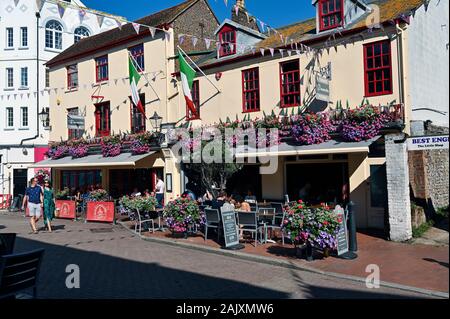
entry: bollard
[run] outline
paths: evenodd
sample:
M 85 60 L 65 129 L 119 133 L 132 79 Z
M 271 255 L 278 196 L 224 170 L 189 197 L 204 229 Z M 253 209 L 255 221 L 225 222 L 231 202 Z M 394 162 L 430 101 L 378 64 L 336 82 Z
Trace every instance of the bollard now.
M 356 252 L 357 252 L 357 241 L 356 222 L 356 217 L 354 211 L 354 206 L 355 206 L 353 202 L 348 203 L 348 215 L 349 235 L 349 251 Z

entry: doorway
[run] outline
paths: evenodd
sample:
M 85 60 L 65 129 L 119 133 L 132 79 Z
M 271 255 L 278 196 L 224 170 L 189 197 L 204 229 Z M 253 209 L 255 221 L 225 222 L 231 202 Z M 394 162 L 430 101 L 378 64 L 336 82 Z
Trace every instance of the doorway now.
M 337 203 L 343 204 L 348 196 L 348 163 L 288 163 L 286 166 L 286 191 L 291 201 L 302 200 L 311 205 L 317 205 L 321 203 Z
M 13 184 L 14 182 L 13 189 L 13 197 L 19 196 L 20 195 L 24 195 L 27 185 L 27 169 L 14 169 L 13 172 Z

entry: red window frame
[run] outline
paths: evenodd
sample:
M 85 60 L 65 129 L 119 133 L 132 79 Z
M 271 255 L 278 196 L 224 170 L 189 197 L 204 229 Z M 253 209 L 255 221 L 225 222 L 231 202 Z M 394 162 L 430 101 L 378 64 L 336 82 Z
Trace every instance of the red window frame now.
M 393 92 L 392 65 L 391 44 L 389 40 L 384 40 L 363 45 L 364 53 L 364 69 L 365 91 L 365 96 L 368 97 L 392 94 Z
M 259 72 L 259 68 L 257 67 L 249 69 L 242 71 L 242 81 L 243 103 L 243 113 L 257 112 L 260 111 L 260 87 Z
M 130 126 L 132 134 L 142 133 L 146 131 L 146 120 L 145 118 L 134 104 L 131 99 L 131 96 L 130 98 Z M 140 94 L 140 99 L 145 112 L 145 94 Z M 137 124 L 136 125 L 137 122 L 141 122 Z
M 299 59 L 294 59 L 296 60 L 292 60 L 280 63 L 280 107 L 295 107 L 301 105 L 301 88 L 300 67 L 300 63 Z M 296 64 L 295 70 L 285 71 L 284 67 L 289 64 Z
M 138 69 L 138 72 L 143 72 L 145 69 L 144 50 L 144 45 L 142 44 L 140 44 L 129 48 L 129 51 L 131 55 L 135 60 L 140 69 Z
M 96 110 L 95 111 L 96 136 L 99 137 L 109 136 L 110 134 L 111 123 L 110 114 L 110 103 L 108 102 L 103 102 L 105 103 L 100 103 L 95 105 Z
M 109 78 L 108 58 L 108 57 L 106 54 L 105 56 L 99 57 L 95 59 L 96 65 L 96 82 L 98 83 L 103 81 L 107 81 Z M 106 72 L 102 72 L 103 69 L 106 69 Z
M 194 80 L 191 92 L 193 103 L 197 111 L 194 115 L 187 105 L 186 106 L 186 118 L 188 121 L 192 120 L 196 120 L 200 119 L 200 95 L 199 80 Z
M 220 46 L 219 57 L 223 57 L 233 55 L 236 53 L 236 30 L 233 28 L 225 25 L 219 33 L 219 38 Z M 232 44 L 232 46 L 229 45 Z
M 75 64 L 67 67 L 67 85 L 68 89 L 73 89 L 78 87 L 78 66 L 79 65 Z M 75 73 L 77 76 L 77 80 L 75 84 L 74 82 L 74 77 Z
M 319 0 L 319 19 L 320 31 L 323 31 L 333 29 L 339 27 L 343 25 L 344 17 L 344 0 Z M 325 25 L 325 21 L 329 22 Z

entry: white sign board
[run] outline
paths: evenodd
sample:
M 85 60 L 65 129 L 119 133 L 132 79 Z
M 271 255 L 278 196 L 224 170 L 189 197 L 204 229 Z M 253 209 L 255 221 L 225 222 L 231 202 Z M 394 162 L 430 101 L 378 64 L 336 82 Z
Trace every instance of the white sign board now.
M 84 116 L 69 114 L 67 116 L 67 127 L 68 129 L 83 130 L 85 129 L 85 120 Z
M 330 91 L 329 80 L 323 77 L 317 75 L 316 80 L 316 99 L 321 101 L 328 102 L 329 102 L 330 95 Z
M 416 137 L 412 137 L 408 139 L 408 150 L 411 151 L 430 150 L 449 149 L 449 135 L 441 135 L 439 136 L 428 136 Z

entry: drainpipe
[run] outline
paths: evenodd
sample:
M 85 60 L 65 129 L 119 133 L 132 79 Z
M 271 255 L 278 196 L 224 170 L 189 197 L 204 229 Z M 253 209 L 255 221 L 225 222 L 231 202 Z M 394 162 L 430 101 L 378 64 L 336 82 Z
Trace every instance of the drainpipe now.
M 404 76 L 404 69 L 403 44 L 403 40 L 402 36 L 404 31 L 399 25 L 398 20 L 396 23 L 397 37 L 396 42 L 397 40 L 397 54 L 399 78 L 399 97 L 400 101 L 399 102 L 404 105 L 405 101 Z M 406 113 L 405 116 L 406 118 Z
M 39 41 L 39 25 L 40 13 L 36 11 L 36 68 L 37 66 L 36 75 L 36 80 L 37 78 L 36 85 L 37 86 L 36 93 L 37 91 L 36 98 L 36 119 L 37 131 L 35 136 L 33 137 L 22 139 L 20 143 L 20 146 L 22 146 L 24 142 L 36 139 L 40 136 L 39 110 L 40 98 L 39 90 L 40 86 L 39 87 L 40 75 L 40 66 L 39 62 L 40 58 L 39 52 L 40 54 Z

